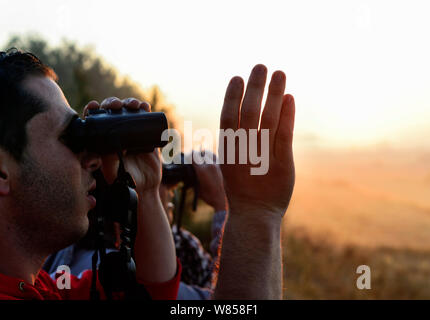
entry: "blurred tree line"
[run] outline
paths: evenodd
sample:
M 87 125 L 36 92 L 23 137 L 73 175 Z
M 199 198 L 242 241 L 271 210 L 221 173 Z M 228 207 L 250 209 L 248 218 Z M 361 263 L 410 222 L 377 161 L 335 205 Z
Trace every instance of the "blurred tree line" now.
M 152 107 L 152 111 L 158 111 L 165 112 L 168 119 L 170 128 L 175 127 L 174 107 L 166 102 L 164 97 L 159 87 L 154 85 L 148 90 L 143 90 L 138 84 L 128 77 L 121 75 L 115 68 L 104 61 L 101 57 L 97 55 L 92 47 L 79 47 L 73 42 L 64 39 L 59 46 L 52 47 L 42 37 L 35 35 L 20 36 L 14 35 L 7 42 L 2 51 L 14 47 L 20 50 L 28 51 L 34 54 L 43 61 L 43 63 L 53 68 L 59 78 L 58 83 L 62 89 L 71 107 L 80 113 L 85 105 L 92 100 L 96 100 L 100 102 L 107 97 L 115 96 L 121 99 L 129 97 L 134 97 L 149 102 Z

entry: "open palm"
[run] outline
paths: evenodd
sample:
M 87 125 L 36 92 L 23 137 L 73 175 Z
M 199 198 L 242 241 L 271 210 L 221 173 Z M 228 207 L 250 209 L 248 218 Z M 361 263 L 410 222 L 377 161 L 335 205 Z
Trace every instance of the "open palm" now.
M 247 164 L 238 164 L 239 146 L 237 142 L 235 146 L 236 158 L 235 164 L 226 163 L 228 149 L 226 143 L 223 150 L 224 160 L 221 166 L 226 192 L 230 207 L 239 207 L 243 212 L 247 208 L 262 208 L 266 212 L 283 215 L 287 208 L 293 191 L 295 175 L 292 147 L 295 109 L 293 96 L 289 95 L 284 95 L 286 78 L 284 73 L 279 70 L 273 73 L 269 88 L 266 103 L 261 118 L 261 124 L 257 136 L 258 145 L 256 150 L 260 150 L 264 142 L 261 138 L 262 129 L 269 129 L 268 150 L 268 171 L 262 175 L 251 175 L 251 168 L 256 167 L 247 160 Z M 267 71 L 266 67 L 258 64 L 251 72 L 244 97 L 244 84 L 241 78 L 235 77 L 231 80 L 227 88 L 221 116 L 220 128 L 225 130 L 230 129 L 235 130 L 244 129 L 249 139 L 250 130 L 256 130 L 259 126 L 261 105 L 265 86 Z M 248 143 L 247 150 L 251 147 Z

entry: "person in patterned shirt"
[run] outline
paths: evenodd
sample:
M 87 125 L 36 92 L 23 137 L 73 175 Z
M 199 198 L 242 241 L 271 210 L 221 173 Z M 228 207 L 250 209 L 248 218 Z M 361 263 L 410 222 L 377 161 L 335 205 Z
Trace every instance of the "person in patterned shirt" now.
M 182 266 L 181 284 L 178 295 L 178 299 L 189 299 L 194 296 L 191 292 L 195 292 L 205 299 L 209 298 L 216 284 L 216 277 L 219 248 L 221 244 L 222 233 L 227 213 L 227 205 L 221 172 L 219 167 L 214 160 L 214 164 L 193 164 L 199 183 L 199 188 L 198 193 L 200 198 L 213 208 L 214 212 L 211 228 L 211 233 L 212 239 L 210 245 L 210 253 L 206 251 L 198 238 L 186 229 L 182 228 L 178 229 L 175 223 L 172 227 L 172 231 L 174 238 L 177 256 L 181 262 Z M 160 187 L 160 194 L 171 225 L 173 221 L 173 207 L 172 200 L 174 196 L 173 190 L 177 187 L 162 184 Z M 182 289 L 185 283 L 188 285 L 187 290 Z

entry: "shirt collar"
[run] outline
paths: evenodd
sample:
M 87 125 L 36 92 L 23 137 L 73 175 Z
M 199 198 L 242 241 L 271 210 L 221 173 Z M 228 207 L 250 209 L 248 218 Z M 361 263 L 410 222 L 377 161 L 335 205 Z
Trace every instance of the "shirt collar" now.
M 56 295 L 52 288 L 50 284 L 54 285 L 53 282 L 49 276 L 45 271 L 41 270 L 38 275 L 35 281 L 34 285 L 28 283 L 22 279 L 8 276 L 0 273 L 0 295 L 14 299 L 45 299 L 49 297 L 54 299 L 53 294 Z

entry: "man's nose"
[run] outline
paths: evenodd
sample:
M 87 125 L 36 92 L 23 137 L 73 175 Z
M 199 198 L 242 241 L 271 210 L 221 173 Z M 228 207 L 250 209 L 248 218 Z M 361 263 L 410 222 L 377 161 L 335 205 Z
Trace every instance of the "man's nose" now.
M 102 164 L 102 160 L 101 156 L 95 153 L 87 152 L 84 156 L 82 162 L 82 164 L 83 168 L 93 172 L 101 168 Z

